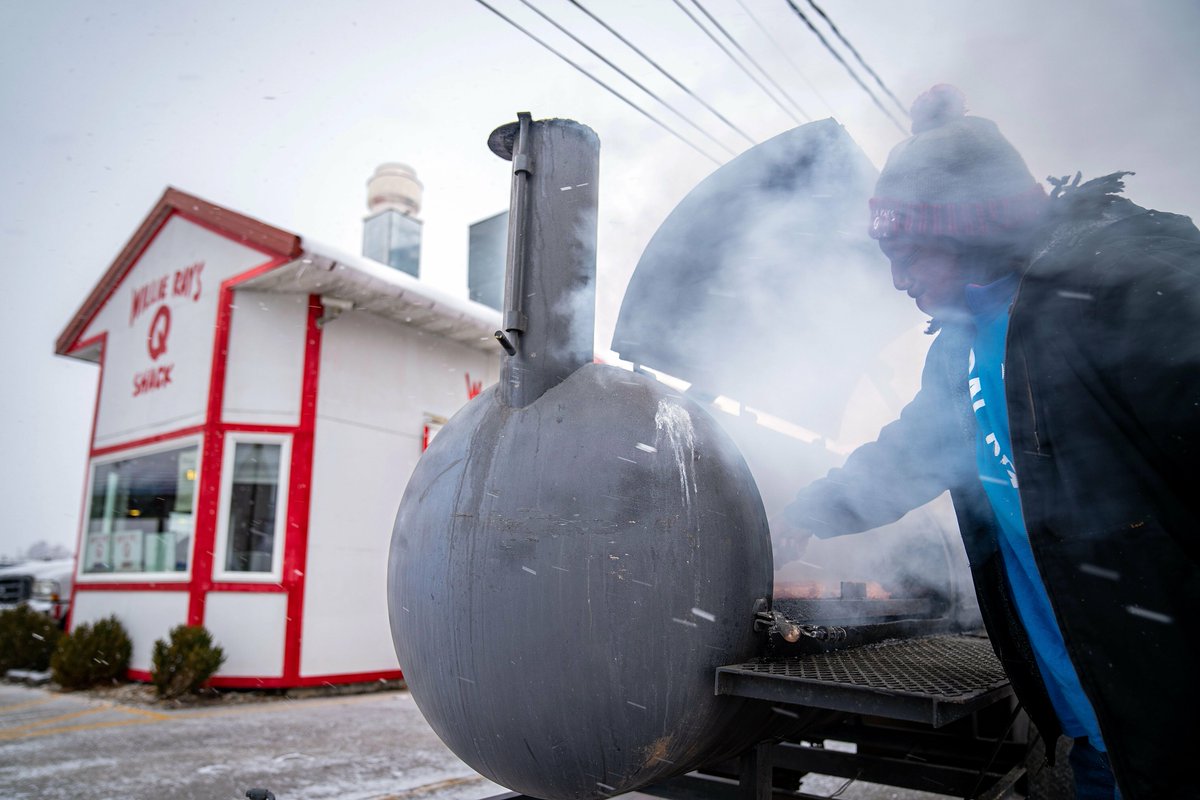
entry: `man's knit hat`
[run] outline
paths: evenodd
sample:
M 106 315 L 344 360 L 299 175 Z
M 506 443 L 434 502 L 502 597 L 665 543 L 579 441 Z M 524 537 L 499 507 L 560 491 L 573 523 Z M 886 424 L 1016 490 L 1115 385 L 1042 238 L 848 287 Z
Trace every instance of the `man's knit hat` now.
M 913 136 L 893 149 L 877 182 L 875 197 L 870 200 L 872 238 L 879 239 L 904 235 L 943 236 L 974 244 L 1001 244 L 1022 235 L 1038 220 L 1047 200 L 1044 189 L 1036 182 L 1022 158 L 991 120 L 966 115 L 965 98 L 957 88 L 941 83 L 916 99 L 911 110 Z

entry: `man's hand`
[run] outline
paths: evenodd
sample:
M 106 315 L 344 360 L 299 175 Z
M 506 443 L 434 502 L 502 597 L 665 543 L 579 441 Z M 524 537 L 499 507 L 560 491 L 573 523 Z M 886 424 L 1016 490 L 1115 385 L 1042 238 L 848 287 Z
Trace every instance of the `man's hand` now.
M 776 570 L 782 565 L 802 559 L 813 534 L 809 530 L 797 527 L 789 523 L 780 515 L 770 521 L 770 527 L 773 551 L 773 558 Z

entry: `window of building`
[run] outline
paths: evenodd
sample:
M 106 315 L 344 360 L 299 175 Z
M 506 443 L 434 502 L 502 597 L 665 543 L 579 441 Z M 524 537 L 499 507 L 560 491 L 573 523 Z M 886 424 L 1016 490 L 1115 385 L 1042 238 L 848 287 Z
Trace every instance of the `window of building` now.
M 264 578 L 276 579 L 281 571 L 282 541 L 286 511 L 286 494 L 283 477 L 287 454 L 286 440 L 230 437 L 226 445 L 223 530 L 219 531 L 218 570 L 227 579 Z
M 193 443 L 187 446 L 107 459 L 93 462 L 82 572 L 86 574 L 124 573 L 182 573 L 188 570 L 194 526 L 194 499 L 198 476 L 199 445 Z

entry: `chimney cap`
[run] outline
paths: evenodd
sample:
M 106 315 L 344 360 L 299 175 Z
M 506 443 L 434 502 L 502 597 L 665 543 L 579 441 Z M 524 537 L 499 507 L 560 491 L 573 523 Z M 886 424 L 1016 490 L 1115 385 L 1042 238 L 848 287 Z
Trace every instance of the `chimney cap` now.
M 369 211 L 373 214 L 389 208 L 395 209 L 408 216 L 416 216 L 420 211 L 423 192 L 423 185 L 410 165 L 399 162 L 386 162 L 379 165 L 367 182 L 368 194 L 367 199 Z

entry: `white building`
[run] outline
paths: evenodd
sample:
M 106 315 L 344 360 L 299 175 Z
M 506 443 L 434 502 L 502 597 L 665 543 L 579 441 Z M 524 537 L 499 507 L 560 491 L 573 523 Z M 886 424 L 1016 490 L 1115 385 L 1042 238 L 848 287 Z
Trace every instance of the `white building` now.
M 70 625 L 116 614 L 134 639 L 131 678 L 148 680 L 153 642 L 181 623 L 206 625 L 228 657 L 213 683 L 220 686 L 285 687 L 400 677 L 386 617 L 385 576 L 391 526 L 404 486 L 425 444 L 443 421 L 498 375 L 497 310 L 432 289 L 404 271 L 363 257 L 347 255 L 173 189 L 167 190 L 56 341 L 56 353 L 100 364 Z

